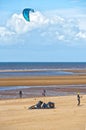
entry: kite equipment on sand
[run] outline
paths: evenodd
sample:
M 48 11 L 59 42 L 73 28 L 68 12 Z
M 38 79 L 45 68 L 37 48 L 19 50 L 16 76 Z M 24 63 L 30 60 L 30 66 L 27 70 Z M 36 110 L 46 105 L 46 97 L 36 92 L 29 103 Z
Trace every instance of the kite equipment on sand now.
M 47 104 L 42 102 L 43 101 L 39 101 L 37 104 L 30 107 L 27 109 L 51 109 L 55 108 L 55 104 L 52 102 L 48 102 Z

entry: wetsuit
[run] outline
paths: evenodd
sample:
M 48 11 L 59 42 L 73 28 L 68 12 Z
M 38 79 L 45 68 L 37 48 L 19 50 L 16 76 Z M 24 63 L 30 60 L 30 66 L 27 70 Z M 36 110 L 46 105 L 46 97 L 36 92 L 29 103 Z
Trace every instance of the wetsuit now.
M 80 103 L 80 95 L 78 93 L 77 96 L 78 104 L 77 104 L 79 107 Z

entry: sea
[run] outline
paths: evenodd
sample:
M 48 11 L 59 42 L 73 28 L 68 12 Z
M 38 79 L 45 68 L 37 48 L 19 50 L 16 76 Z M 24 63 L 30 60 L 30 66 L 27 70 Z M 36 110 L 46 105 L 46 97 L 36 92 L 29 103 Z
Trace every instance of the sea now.
M 5 77 L 20 76 L 55 76 L 59 75 L 57 76 L 62 75 L 71 75 L 75 73 L 71 72 L 67 72 L 64 70 L 71 69 L 86 69 L 86 62 L 0 62 L 0 78 L 3 77 L 1 78 Z

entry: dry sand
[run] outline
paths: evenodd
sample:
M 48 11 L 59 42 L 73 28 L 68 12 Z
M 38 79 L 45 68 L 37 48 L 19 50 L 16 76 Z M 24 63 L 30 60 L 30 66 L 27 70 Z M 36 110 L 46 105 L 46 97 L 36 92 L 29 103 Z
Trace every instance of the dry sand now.
M 77 106 L 77 100 L 76 96 L 72 96 L 52 97 L 47 97 L 33 98 L 19 99 L 1 100 L 0 103 L 0 130 L 86 130 L 86 95 L 82 95 L 84 96 L 81 99 L 81 105 L 79 106 Z M 28 110 L 28 107 L 37 103 L 40 99 L 41 100 L 47 103 L 47 102 L 51 101 L 55 102 L 55 109 L 48 109 Z

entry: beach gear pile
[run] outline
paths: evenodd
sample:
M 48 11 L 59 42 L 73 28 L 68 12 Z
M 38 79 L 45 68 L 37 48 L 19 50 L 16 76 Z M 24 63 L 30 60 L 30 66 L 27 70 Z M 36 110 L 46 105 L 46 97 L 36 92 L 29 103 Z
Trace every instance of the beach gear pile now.
M 38 103 L 37 104 L 30 107 L 27 109 L 51 109 L 55 108 L 55 103 L 51 102 L 45 103 L 42 101 L 38 101 Z

